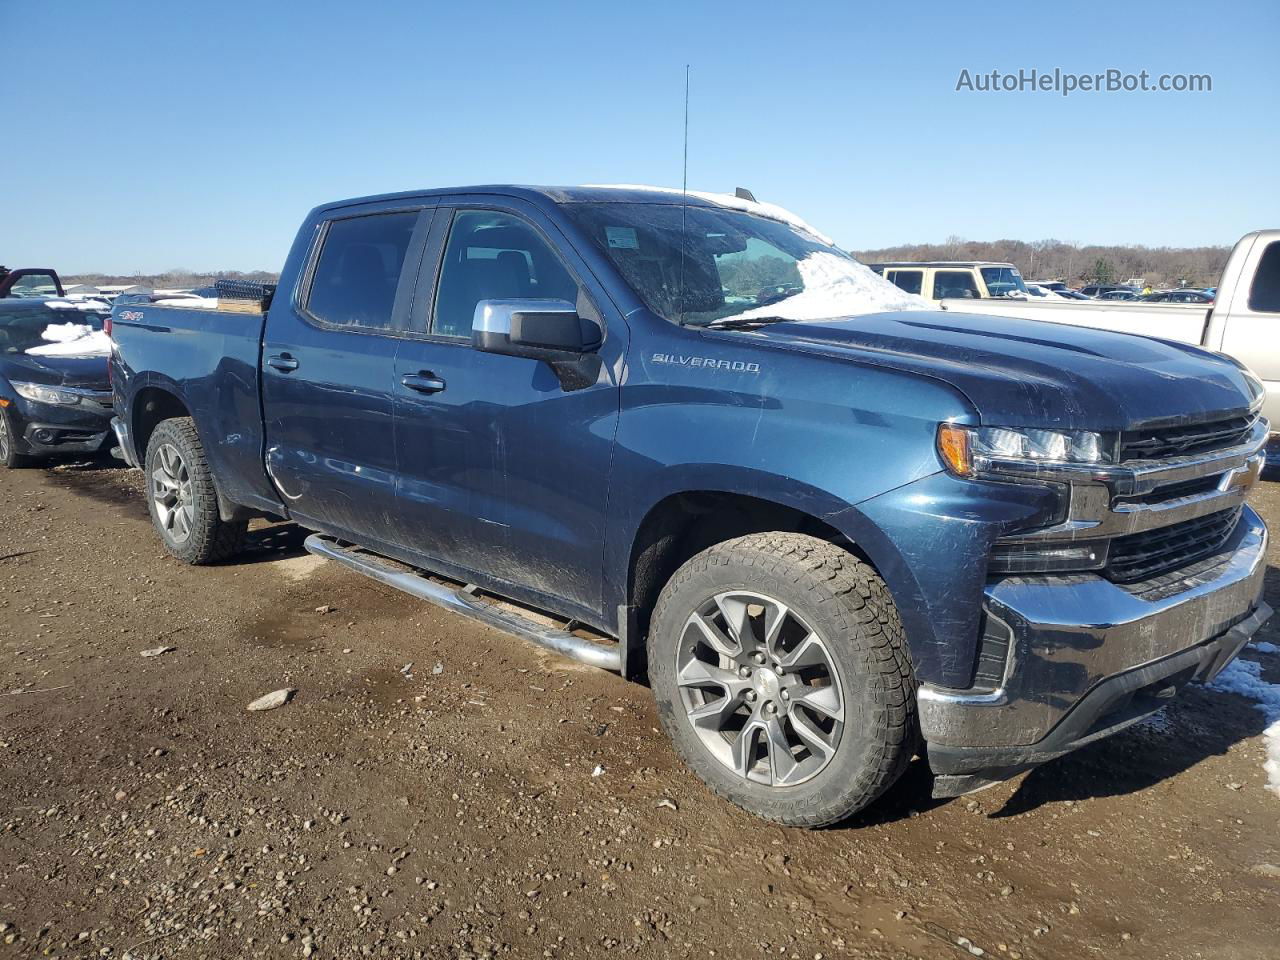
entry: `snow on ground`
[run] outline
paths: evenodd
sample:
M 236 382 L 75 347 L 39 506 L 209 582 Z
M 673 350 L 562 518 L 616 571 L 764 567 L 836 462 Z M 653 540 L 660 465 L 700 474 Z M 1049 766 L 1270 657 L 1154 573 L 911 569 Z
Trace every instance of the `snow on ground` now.
M 105 333 L 86 324 L 67 323 L 49 324 L 40 336 L 48 343 L 29 348 L 25 352 L 29 355 L 40 356 L 86 357 L 110 356 L 112 344 L 110 339 Z
M 803 291 L 784 299 L 725 318 L 734 320 L 778 316 L 793 320 L 809 321 L 888 311 L 917 310 L 937 310 L 936 304 L 916 295 L 907 293 L 856 261 L 825 252 L 814 252 L 796 263 L 805 287 Z
M 1262 666 L 1258 661 L 1236 658 L 1209 685 L 1210 689 L 1238 694 L 1256 701 L 1256 705 L 1265 716 L 1268 726 L 1263 733 L 1267 754 L 1264 769 L 1268 778 L 1268 787 L 1280 797 L 1280 684 L 1271 684 L 1261 678 Z M 1276 645 L 1264 642 L 1255 644 L 1252 649 L 1267 653 L 1280 652 Z

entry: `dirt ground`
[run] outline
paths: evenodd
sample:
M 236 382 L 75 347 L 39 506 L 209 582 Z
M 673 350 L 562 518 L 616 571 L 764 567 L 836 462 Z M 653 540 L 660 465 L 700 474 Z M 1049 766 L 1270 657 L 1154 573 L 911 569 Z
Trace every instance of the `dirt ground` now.
M 933 802 L 922 763 L 866 814 L 839 828 L 810 833 L 767 825 L 714 798 L 677 762 L 660 733 L 648 689 L 571 663 L 306 555 L 292 526 L 258 529 L 252 554 L 232 565 L 194 570 L 166 557 L 150 528 L 136 473 L 98 462 L 0 475 L 0 957 L 591 957 L 606 952 L 653 957 L 918 958 L 1270 958 L 1280 956 L 1280 798 L 1265 788 L 1262 713 L 1243 697 L 1195 688 L 1155 720 L 971 798 Z M 1280 483 L 1264 483 L 1253 499 L 1280 530 Z M 247 713 L 249 701 L 285 686 L 299 691 L 286 707 Z M 1271 682 L 1280 682 L 1280 655 L 1248 650 Z M 1268 598 L 1280 608 L 1280 572 L 1273 546 Z M 1280 638 L 1275 620 L 1259 639 Z

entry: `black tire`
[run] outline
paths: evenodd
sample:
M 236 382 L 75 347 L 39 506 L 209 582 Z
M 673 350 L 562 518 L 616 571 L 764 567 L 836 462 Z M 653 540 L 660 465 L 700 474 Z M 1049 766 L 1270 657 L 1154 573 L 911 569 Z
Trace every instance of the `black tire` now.
M 9 469 L 20 469 L 30 467 L 39 462 L 38 458 L 17 452 L 17 436 L 14 430 L 12 420 L 6 408 L 0 407 L 0 464 Z
M 819 827 L 839 822 L 870 804 L 897 780 L 911 760 L 917 742 L 916 685 L 899 617 L 883 580 L 867 565 L 833 544 L 799 534 L 769 533 L 746 536 L 714 545 L 686 562 L 665 586 L 657 602 L 648 639 L 649 674 L 662 723 L 678 754 L 714 792 L 756 816 L 791 826 Z M 735 590 L 776 599 L 776 608 L 742 607 L 744 611 L 763 610 L 743 634 L 765 632 L 773 610 L 786 610 L 798 632 L 821 640 L 823 673 L 836 675 L 828 681 L 800 677 L 806 668 L 787 668 L 790 695 L 777 693 L 783 659 L 759 668 L 750 682 L 762 691 L 744 690 L 741 710 L 755 711 L 763 698 L 774 715 L 793 736 L 795 755 L 805 757 L 808 748 L 795 737 L 797 703 L 818 686 L 836 686 L 844 726 L 832 745 L 804 762 L 825 764 L 801 783 L 757 782 L 759 763 L 768 763 L 767 780 L 777 780 L 767 736 L 761 732 L 769 756 L 752 765 L 746 760 L 747 777 L 716 755 L 720 743 L 694 727 L 686 695 L 698 698 L 703 708 L 729 702 L 731 687 L 724 687 L 725 701 L 714 697 L 709 704 L 677 682 L 677 674 L 689 668 L 701 634 L 690 619 Z M 722 656 L 718 671 L 741 669 Z M 731 742 L 733 731 L 717 731 L 716 735 Z M 745 747 L 742 756 L 755 756 L 756 747 Z M 802 713 L 801 722 L 817 715 Z
M 144 463 L 148 508 L 154 525 L 169 553 L 188 564 L 205 565 L 228 560 L 242 549 L 247 529 L 247 521 L 227 522 L 221 519 L 213 478 L 193 421 L 186 417 L 165 420 L 156 427 L 149 440 Z M 170 507 L 162 503 L 161 491 L 171 489 L 157 480 L 157 471 L 181 479 L 181 494 Z M 171 469 L 175 452 L 182 467 L 174 474 Z M 172 518 L 176 511 L 182 516 L 178 522 Z

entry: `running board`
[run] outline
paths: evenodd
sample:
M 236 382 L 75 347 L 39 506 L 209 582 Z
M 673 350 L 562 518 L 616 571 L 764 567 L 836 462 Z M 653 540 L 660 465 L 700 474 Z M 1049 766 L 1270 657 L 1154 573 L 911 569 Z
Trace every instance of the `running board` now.
M 304 540 L 304 548 L 312 554 L 336 561 L 381 583 L 535 643 L 579 662 L 615 672 L 622 672 L 621 646 L 591 640 L 557 628 L 544 625 L 516 611 L 475 599 L 473 586 L 457 587 L 435 581 L 413 568 L 353 546 L 347 547 L 330 538 L 313 533 Z

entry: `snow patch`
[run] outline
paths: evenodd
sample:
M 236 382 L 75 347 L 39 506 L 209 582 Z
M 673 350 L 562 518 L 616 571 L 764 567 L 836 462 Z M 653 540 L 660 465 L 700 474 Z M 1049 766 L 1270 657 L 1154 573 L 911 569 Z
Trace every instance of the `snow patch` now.
M 1268 787 L 1280 797 L 1280 684 L 1271 684 L 1261 678 L 1262 665 L 1256 661 L 1236 658 L 1209 685 L 1210 689 L 1237 694 L 1255 700 L 1257 708 L 1262 711 L 1269 725 L 1263 732 L 1267 755 L 1264 767 L 1268 780 Z M 1254 649 L 1260 649 L 1264 646 L 1274 648 L 1272 644 L 1256 644 Z
M 826 252 L 814 252 L 796 263 L 805 287 L 803 291 L 784 299 L 725 318 L 734 320 L 770 317 L 783 317 L 790 320 L 805 321 L 833 319 L 855 315 L 892 311 L 937 309 L 936 304 L 919 296 L 905 292 L 859 262 Z
M 177 297 L 158 299 L 154 301 L 154 305 L 161 306 L 171 306 L 191 308 L 198 308 L 217 309 L 220 299 L 196 296 Z
M 104 300 L 92 298 L 68 298 L 62 299 L 52 299 L 44 301 L 46 307 L 57 310 L 76 310 L 98 312 L 107 312 L 111 311 L 111 305 Z
M 708 201 L 724 207 L 745 212 L 786 223 L 806 233 L 828 245 L 835 246 L 834 241 L 785 208 L 774 204 L 746 200 L 733 195 L 702 191 L 688 190 L 687 195 Z M 589 184 L 584 186 L 590 188 L 597 188 L 657 192 L 680 195 L 687 193 L 679 189 L 637 184 Z
M 29 348 L 24 352 L 29 355 L 40 356 L 83 357 L 110 357 L 112 345 L 110 338 L 102 331 L 85 324 L 67 323 L 47 325 L 41 336 L 47 343 Z

